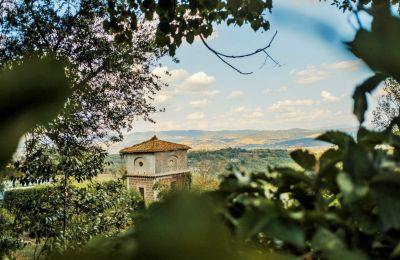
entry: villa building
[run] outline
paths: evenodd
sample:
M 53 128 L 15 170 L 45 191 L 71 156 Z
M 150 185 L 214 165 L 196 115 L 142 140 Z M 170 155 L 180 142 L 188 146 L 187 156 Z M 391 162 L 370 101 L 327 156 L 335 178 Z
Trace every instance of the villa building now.
M 184 189 L 190 187 L 190 172 L 187 163 L 187 151 L 192 148 L 186 145 L 160 140 L 155 136 L 144 142 L 125 148 L 120 151 L 125 161 L 127 174 L 127 183 L 128 189 L 134 189 L 138 191 L 147 203 L 157 200 L 159 191 L 158 187 L 166 187 L 170 189 Z

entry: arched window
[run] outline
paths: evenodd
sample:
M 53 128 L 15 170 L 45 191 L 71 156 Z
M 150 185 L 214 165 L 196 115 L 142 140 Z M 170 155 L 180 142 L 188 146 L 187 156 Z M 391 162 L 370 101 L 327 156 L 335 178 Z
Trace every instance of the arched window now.
M 135 159 L 134 164 L 134 172 L 137 173 L 143 173 L 141 174 L 145 173 L 145 167 L 144 162 L 145 164 L 144 158 L 140 157 L 139 157 Z
M 177 169 L 177 164 L 178 158 L 175 156 L 169 156 L 168 159 L 168 170 L 171 171 L 176 171 Z

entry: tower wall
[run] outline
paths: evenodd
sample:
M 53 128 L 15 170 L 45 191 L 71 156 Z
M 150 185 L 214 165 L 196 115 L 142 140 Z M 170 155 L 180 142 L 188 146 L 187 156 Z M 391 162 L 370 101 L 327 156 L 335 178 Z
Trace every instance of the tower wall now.
M 156 165 L 156 161 L 154 153 L 141 153 L 137 154 L 125 154 L 124 157 L 127 173 L 129 175 L 150 175 L 155 174 Z
M 184 171 L 188 170 L 187 163 L 187 151 L 185 150 L 179 150 L 177 151 L 173 151 L 159 152 L 155 153 L 155 174 L 171 172 Z

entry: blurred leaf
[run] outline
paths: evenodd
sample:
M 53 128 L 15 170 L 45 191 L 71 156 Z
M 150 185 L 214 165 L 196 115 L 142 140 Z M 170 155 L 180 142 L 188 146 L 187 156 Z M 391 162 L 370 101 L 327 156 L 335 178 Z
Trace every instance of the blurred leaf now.
M 334 168 L 336 164 L 342 160 L 343 156 L 343 152 L 339 150 L 333 149 L 328 149 L 323 153 L 319 159 L 318 164 L 319 164 L 319 168 L 318 172 L 320 176 L 322 176 L 333 170 L 335 170 Z
M 290 153 L 290 155 L 294 161 L 300 165 L 302 167 L 307 170 L 314 170 L 315 168 L 316 160 L 315 155 L 306 150 L 302 150 L 298 149 L 300 150 L 296 150 Z
M 303 248 L 305 243 L 305 236 L 304 232 L 301 227 L 292 222 L 291 222 L 276 218 L 270 222 L 263 229 L 267 236 L 274 237 L 272 238 L 277 238 L 300 248 Z
M 338 185 L 343 193 L 345 194 L 349 194 L 353 192 L 354 190 L 354 185 L 352 181 L 346 173 L 345 173 L 342 172 L 337 175 L 337 181 Z
M 326 254 L 326 259 L 331 260 L 342 260 L 346 259 L 353 260 L 367 260 L 370 259 L 365 256 L 365 255 L 358 251 L 342 250 L 337 250 L 339 251 L 330 252 Z
M 382 74 L 375 74 L 375 75 L 369 78 L 360 85 L 356 87 L 356 88 L 353 95 L 354 105 L 353 113 L 357 116 L 357 118 L 361 125 L 361 123 L 363 123 L 365 118 L 364 115 L 368 107 L 366 94 L 371 92 L 387 77 Z
M 361 145 L 353 143 L 349 143 L 344 151 L 343 168 L 349 175 L 353 180 L 366 181 L 373 173 L 373 168 L 371 155 L 370 155 L 365 147 Z
M 47 122 L 56 116 L 62 108 L 65 101 L 72 91 L 67 82 L 65 75 L 63 63 L 52 58 L 47 58 L 40 60 L 27 60 L 21 65 L 14 64 L 12 69 L 5 71 L 0 74 L 0 126 L 0 148 L 0 167 L 5 164 L 15 150 L 19 140 L 23 134 L 37 124 L 42 124 Z
M 398 243 L 397 246 L 396 246 L 391 254 L 391 258 L 396 258 L 400 257 L 400 243 Z
M 316 138 L 316 140 L 324 141 L 336 145 L 341 148 L 344 148 L 347 143 L 350 142 L 354 142 L 353 138 L 349 135 L 346 133 L 338 131 L 327 131 Z
M 361 127 L 358 129 L 357 136 L 357 142 L 361 144 L 370 146 L 370 148 L 374 148 L 376 146 L 374 145 L 380 144 L 388 140 L 387 135 L 385 132 L 381 132 L 369 130 L 363 127 Z
M 254 209 L 249 210 L 238 220 L 237 231 L 238 236 L 242 239 L 247 240 L 258 234 L 274 217 L 278 214 L 272 204 L 271 202 L 268 207 L 263 209 L 268 212 L 267 214 L 263 211 L 254 210 Z
M 321 228 L 317 230 L 317 231 L 314 235 L 311 242 L 313 250 L 320 251 L 326 252 L 329 251 L 342 250 L 346 249 L 346 245 L 345 244 L 337 235 L 328 230 L 324 228 Z
M 361 253 L 357 251 L 351 251 L 347 249 L 347 246 L 338 236 L 327 229 L 321 227 L 314 235 L 311 242 L 313 250 L 320 251 L 323 253 L 323 259 L 334 260 L 342 260 L 346 259 L 357 260 L 365 260 L 369 259 Z
M 379 211 L 379 216 L 382 221 L 384 229 L 387 230 L 391 228 L 400 228 L 400 174 L 396 173 L 383 173 L 374 177 L 371 181 L 370 185 L 371 191 L 376 199 L 376 203 Z
M 400 21 L 398 18 L 391 15 L 389 1 L 382 1 L 373 4 L 371 11 L 374 17 L 372 24 L 371 30 L 370 32 L 362 29 L 358 31 L 353 42 L 349 44 L 350 50 L 359 58 L 363 59 L 374 72 L 381 72 L 394 78 L 400 82 L 400 54 L 399 50 L 400 38 Z

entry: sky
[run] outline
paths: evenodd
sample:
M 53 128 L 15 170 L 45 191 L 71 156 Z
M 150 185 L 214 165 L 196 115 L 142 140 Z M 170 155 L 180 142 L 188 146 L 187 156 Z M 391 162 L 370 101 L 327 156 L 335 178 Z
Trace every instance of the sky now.
M 287 0 L 274 2 L 274 7 L 271 14 L 266 14 L 271 24 L 271 31 L 255 33 L 250 27 L 217 26 L 213 34 L 206 42 L 215 49 L 228 54 L 239 54 L 248 53 L 267 45 L 273 35 L 277 30 L 277 35 L 267 52 L 283 66 L 277 66 L 269 60 L 264 64 L 265 55 L 259 54 L 246 59 L 232 60 L 233 64 L 243 71 L 254 73 L 250 75 L 241 75 L 223 63 L 197 39 L 192 45 L 184 44 L 177 51 L 178 63 L 174 63 L 170 57 L 165 57 L 159 62 L 163 65 L 152 70 L 170 85 L 155 96 L 154 105 L 159 109 L 165 108 L 165 112 L 155 113 L 152 117 L 156 124 L 139 120 L 134 127 L 134 131 L 197 130 L 237 130 L 246 129 L 271 130 L 297 128 L 322 128 L 352 126 L 357 124 L 352 112 L 352 102 L 351 98 L 354 87 L 372 74 L 366 65 L 349 52 L 343 42 L 352 40 L 356 32 L 354 17 L 349 13 L 343 13 L 326 2 L 306 0 Z M 365 27 L 372 21 L 366 16 L 361 19 Z M 165 74 L 168 69 L 170 76 Z

